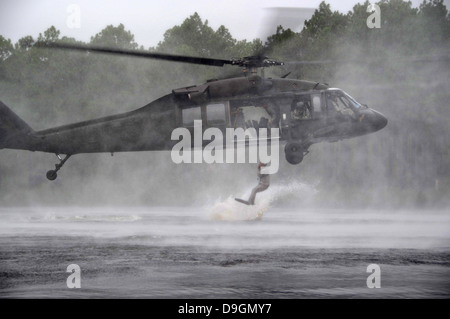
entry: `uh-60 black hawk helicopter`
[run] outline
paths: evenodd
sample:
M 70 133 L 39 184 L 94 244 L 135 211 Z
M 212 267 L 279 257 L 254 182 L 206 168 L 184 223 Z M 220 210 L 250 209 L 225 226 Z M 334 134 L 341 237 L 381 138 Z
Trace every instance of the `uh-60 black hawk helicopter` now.
M 201 120 L 203 129 L 214 127 L 224 131 L 228 128 L 279 128 L 279 140 L 286 143 L 284 148 L 287 161 L 292 164 L 299 164 L 311 145 L 323 141 L 332 142 L 376 132 L 386 126 L 387 120 L 382 114 L 358 102 L 342 90 L 335 88 L 329 88 L 327 84 L 287 78 L 266 78 L 257 74 L 259 68 L 284 65 L 284 63 L 272 60 L 260 55 L 230 60 L 174 55 L 134 50 L 126 50 L 61 43 L 53 43 L 44 47 L 123 55 L 212 66 L 234 65 L 244 68 L 246 76 L 217 80 L 210 80 L 203 84 L 175 89 L 170 93 L 134 111 L 52 128 L 41 131 L 35 131 L 0 101 L 0 149 L 4 148 L 55 153 L 60 161 L 53 170 L 47 171 L 47 178 L 54 181 L 57 177 L 57 173 L 72 154 L 105 152 L 107 153 L 163 150 L 169 150 L 177 143 L 171 139 L 171 133 L 177 126 L 193 130 L 195 120 Z M 296 63 L 315 63 L 310 61 Z

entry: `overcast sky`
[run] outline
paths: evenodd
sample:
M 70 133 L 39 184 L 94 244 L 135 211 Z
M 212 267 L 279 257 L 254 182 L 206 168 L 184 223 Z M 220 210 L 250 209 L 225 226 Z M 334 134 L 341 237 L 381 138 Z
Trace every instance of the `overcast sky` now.
M 79 40 L 87 41 L 106 26 L 110 24 L 117 25 L 122 22 L 134 35 L 137 43 L 146 47 L 154 46 L 163 39 L 164 32 L 175 25 L 179 25 L 183 20 L 197 11 L 203 20 L 208 19 L 211 26 L 215 29 L 224 24 L 235 38 L 251 40 L 257 37 L 262 37 L 267 33 L 274 33 L 276 25 L 281 24 L 299 30 L 308 11 L 301 12 L 289 9 L 281 11 L 284 18 L 274 14 L 274 10 L 264 9 L 274 7 L 291 7 L 317 8 L 321 0 L 258 0 L 254 1 L 232 0 L 190 0 L 186 1 L 176 0 L 78 0 L 0 0 L 0 34 L 11 39 L 14 43 L 23 36 L 31 35 L 35 38 L 53 24 L 65 36 L 73 37 Z M 364 0 L 328 0 L 333 10 L 347 13 L 358 1 L 363 4 Z M 76 21 L 71 18 L 75 11 L 73 5 L 80 9 L 80 28 L 69 28 L 68 21 Z M 418 7 L 422 0 L 412 0 L 413 6 Z M 273 25 L 270 32 L 266 31 L 268 25 Z M 444 0 L 448 8 L 450 0 Z

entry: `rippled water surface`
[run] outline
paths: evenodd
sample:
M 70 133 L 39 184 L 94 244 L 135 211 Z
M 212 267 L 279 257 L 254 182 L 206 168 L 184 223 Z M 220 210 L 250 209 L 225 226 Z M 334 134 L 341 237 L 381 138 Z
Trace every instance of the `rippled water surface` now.
M 241 206 L 229 198 L 210 207 L 186 208 L 173 207 L 143 208 L 0 208 L 0 297 L 7 298 L 49 297 L 68 298 L 78 297 L 161 298 L 318 298 L 351 297 L 376 298 L 438 298 L 450 296 L 450 213 L 443 211 L 294 210 L 271 208 L 268 202 L 254 207 Z M 381 289 L 367 289 L 366 280 L 369 275 L 366 271 L 369 264 L 378 264 L 381 269 Z M 68 289 L 66 267 L 75 263 L 81 267 L 81 289 Z

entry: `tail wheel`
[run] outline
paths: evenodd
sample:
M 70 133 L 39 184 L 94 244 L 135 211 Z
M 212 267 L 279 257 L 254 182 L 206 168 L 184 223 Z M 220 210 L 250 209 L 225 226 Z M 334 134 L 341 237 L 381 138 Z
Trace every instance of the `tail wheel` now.
M 48 171 L 46 175 L 47 179 L 49 179 L 51 181 L 55 180 L 57 177 L 57 172 L 55 170 L 52 170 Z
M 286 159 L 290 164 L 295 165 L 296 165 L 302 162 L 304 155 L 304 150 L 302 146 L 299 142 L 288 142 L 285 147 L 285 153 Z
M 46 175 L 47 179 L 51 181 L 54 181 L 57 177 L 57 172 L 62 168 L 65 163 L 71 156 L 71 154 L 67 154 L 64 158 L 64 159 L 58 154 L 56 154 L 60 162 L 61 163 L 55 164 L 55 170 L 49 170 Z

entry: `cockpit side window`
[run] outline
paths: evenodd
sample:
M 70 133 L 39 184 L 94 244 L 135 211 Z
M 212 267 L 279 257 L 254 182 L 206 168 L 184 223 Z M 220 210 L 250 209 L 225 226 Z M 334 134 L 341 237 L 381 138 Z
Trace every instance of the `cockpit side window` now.
M 330 92 L 326 93 L 327 99 L 328 108 L 332 107 L 336 110 L 338 111 L 340 110 L 350 108 L 348 109 L 356 110 L 360 108 L 361 104 L 344 92 L 340 91 L 333 91 L 335 92 Z
M 353 109 L 358 109 L 362 107 L 363 106 L 359 103 L 353 98 L 350 95 L 346 94 L 345 95 L 346 98 L 349 102 L 350 107 L 355 108 Z
M 222 125 L 226 124 L 226 105 L 223 103 L 217 103 L 213 104 L 206 105 L 206 109 L 207 121 L 209 125 Z
M 193 126 L 194 124 L 194 120 L 202 120 L 201 109 L 200 105 L 196 107 L 188 108 L 183 108 L 182 111 L 182 120 L 183 126 Z
M 326 94 L 327 98 L 327 105 L 329 110 L 334 110 L 338 112 L 348 107 L 342 100 L 340 95 L 334 92 L 332 93 L 328 93 Z
M 329 112 L 336 112 L 336 113 L 354 118 L 355 116 L 354 111 L 355 107 L 354 107 L 352 102 L 346 94 L 341 91 L 334 91 L 330 92 L 327 92 L 326 95 L 327 104 L 327 108 Z

